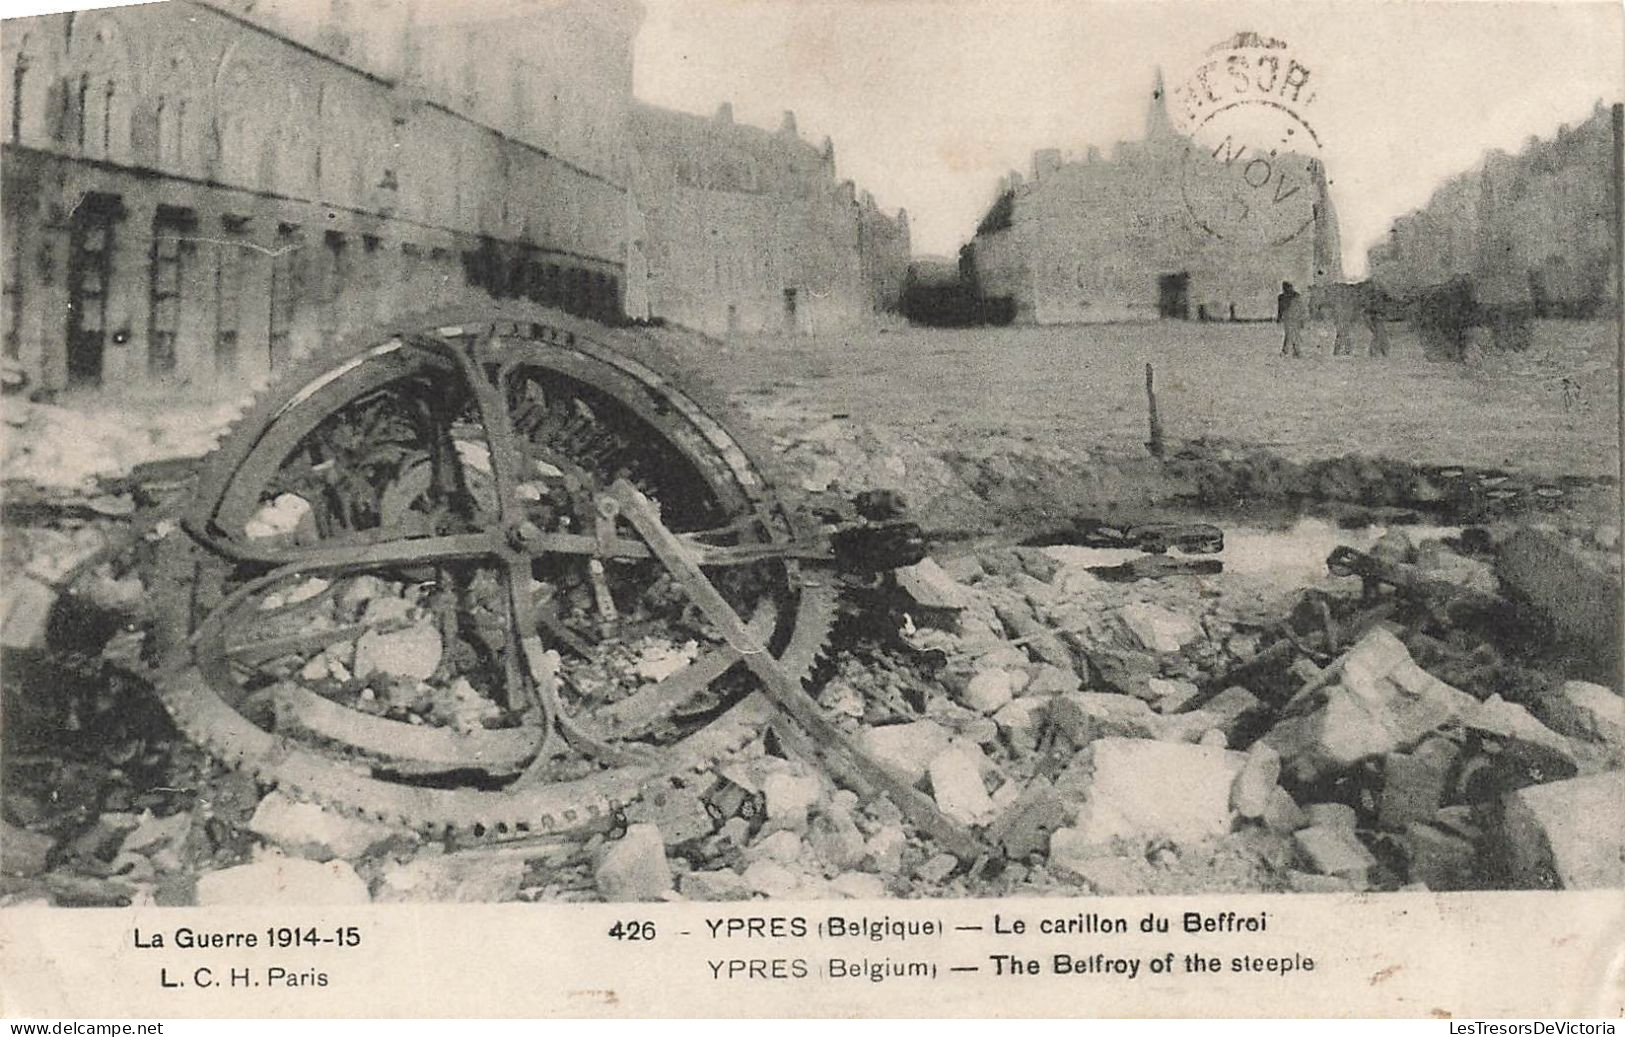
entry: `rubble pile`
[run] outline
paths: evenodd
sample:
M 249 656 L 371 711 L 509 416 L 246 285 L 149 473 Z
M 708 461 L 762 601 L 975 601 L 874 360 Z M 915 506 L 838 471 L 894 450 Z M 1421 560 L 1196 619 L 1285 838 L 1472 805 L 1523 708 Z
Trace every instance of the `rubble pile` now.
M 107 400 L 90 407 L 73 408 L 16 398 L 6 398 L 0 430 L 0 469 L 11 486 L 48 491 L 84 491 L 94 488 L 98 481 L 126 476 L 142 464 L 177 458 L 194 458 L 206 454 L 247 405 L 247 395 L 241 401 L 207 404 L 186 400 L 158 404 L 153 401 L 133 401 L 124 406 Z
M 305 902 L 804 898 L 1590 887 L 1625 885 L 1625 847 L 1615 818 L 1625 804 L 1625 702 L 1617 689 L 1618 533 L 1575 539 L 1572 528 L 1507 522 L 1412 540 L 1400 527 L 1330 554 L 1324 574 L 1287 592 L 1225 569 L 1225 554 L 1170 554 L 1159 528 L 1120 538 L 1120 548 L 948 541 L 915 565 L 878 575 L 847 607 L 813 685 L 819 704 L 858 747 L 976 839 L 977 854 L 956 853 L 924 834 L 887 795 L 845 786 L 793 730 L 773 724 L 717 766 L 647 790 L 602 832 L 475 845 L 444 841 L 323 808 L 318 790 L 273 789 L 211 763 L 177 734 L 126 663 L 140 659 L 147 592 L 143 550 L 120 562 L 103 556 L 131 511 L 91 493 L 84 508 L 7 532 L 4 900 L 63 904 Z M 440 625 L 432 586 L 366 575 L 309 581 L 264 602 L 262 636 L 308 637 L 315 648 L 271 675 L 264 704 L 295 725 L 314 698 L 363 714 L 461 732 L 489 731 L 501 691 L 454 676 L 458 655 L 478 648 Z M 683 668 L 700 649 L 681 629 L 656 623 L 605 653 L 582 693 L 613 703 Z M 873 489 L 911 477 L 947 481 L 951 471 L 902 456 L 857 482 L 844 467 L 820 489 Z M 45 646 L 63 640 L 105 649 L 76 673 Z M 839 436 L 819 447 L 843 465 Z M 1100 537 L 1099 522 L 1070 525 Z

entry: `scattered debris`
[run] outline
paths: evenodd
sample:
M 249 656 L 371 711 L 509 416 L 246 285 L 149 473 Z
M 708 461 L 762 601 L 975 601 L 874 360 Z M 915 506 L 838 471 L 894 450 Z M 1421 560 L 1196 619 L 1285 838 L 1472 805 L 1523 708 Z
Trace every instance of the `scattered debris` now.
M 622 838 L 609 843 L 594 872 L 597 887 L 607 900 L 658 900 L 673 889 L 673 877 L 671 867 L 666 857 L 665 844 L 659 829 L 650 823 L 630 826 Z
M 195 901 L 198 906 L 262 906 L 269 904 L 308 906 L 340 906 L 370 903 L 367 886 L 348 862 L 338 860 L 322 862 L 293 858 L 268 857 L 255 862 L 203 874 L 197 879 Z
M 1505 856 L 1509 879 L 1518 888 L 1555 889 L 1619 888 L 1625 881 L 1625 827 L 1610 821 L 1625 815 L 1625 770 L 1526 787 L 1513 792 L 1506 798 L 1500 833 L 1496 840 Z

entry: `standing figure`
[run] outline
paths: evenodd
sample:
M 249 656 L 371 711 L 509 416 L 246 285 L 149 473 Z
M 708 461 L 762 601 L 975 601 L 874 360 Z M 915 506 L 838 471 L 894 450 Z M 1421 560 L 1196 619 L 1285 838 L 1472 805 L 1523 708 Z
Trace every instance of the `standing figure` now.
M 1371 333 L 1371 339 L 1368 351 L 1369 356 L 1387 358 L 1390 354 L 1390 343 L 1387 324 L 1387 304 L 1380 289 L 1371 280 L 1360 284 L 1360 304 L 1363 310 L 1365 321 Z
M 1333 356 L 1350 356 L 1355 353 L 1354 332 L 1357 325 L 1364 325 L 1370 336 L 1367 355 L 1387 357 L 1390 351 L 1390 344 L 1385 323 L 1380 292 L 1370 281 L 1351 284 L 1328 285 L 1336 327 L 1336 336 L 1333 351 Z
M 1300 357 L 1304 331 L 1308 321 L 1307 305 L 1302 297 L 1290 282 L 1283 282 L 1282 290 L 1278 297 L 1278 321 L 1283 325 L 1284 333 L 1282 349 L 1282 356 Z

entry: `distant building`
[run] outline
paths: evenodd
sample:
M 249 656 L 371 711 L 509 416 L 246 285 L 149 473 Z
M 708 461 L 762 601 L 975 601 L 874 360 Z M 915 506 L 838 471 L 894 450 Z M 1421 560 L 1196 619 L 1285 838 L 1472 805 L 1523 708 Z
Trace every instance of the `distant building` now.
M 139 392 L 177 385 L 199 388 L 255 380 L 292 357 L 380 319 L 447 302 L 521 295 L 601 318 L 618 316 L 627 248 L 624 121 L 638 9 L 625 3 L 576 0 L 527 6 L 527 17 L 500 24 L 454 20 L 464 4 L 172 0 L 160 4 L 7 20 L 2 42 L 6 122 L 3 147 L 4 349 L 41 389 L 114 386 Z M 558 87 L 552 99 L 530 92 L 512 60 L 527 55 Z M 453 21 L 417 25 L 427 10 Z
M 833 148 L 805 144 L 790 126 L 775 134 L 632 104 L 632 46 L 643 12 L 633 0 L 173 0 L 128 8 L 6 19 L 0 45 L 3 98 L 0 345 L 37 390 L 232 391 L 351 331 L 434 306 L 519 297 L 610 322 L 654 314 L 708 329 L 827 329 L 896 306 L 909 249 L 906 216 L 881 214 L 870 198 L 834 180 Z
M 1594 312 L 1605 300 L 1619 297 L 1612 248 L 1614 142 L 1608 113 L 1599 102 L 1590 117 L 1575 128 L 1563 127 L 1550 141 L 1531 138 L 1517 155 L 1493 151 L 1478 168 L 1449 179 L 1436 190 L 1427 205 L 1394 221 L 1386 240 L 1367 253 L 1371 278 L 1389 294 L 1400 296 L 1455 281 L 1468 283 L 1478 303 L 1525 306 L 1538 313 L 1575 314 Z
M 898 310 L 910 248 L 907 213 L 890 216 L 880 211 L 867 191 L 860 195 L 850 181 L 837 181 L 833 145 L 813 146 L 798 135 L 793 114 L 787 112 L 777 132 L 737 123 L 727 103 L 710 118 L 639 104 L 633 106 L 629 127 L 633 167 L 633 194 L 640 208 L 643 261 L 647 265 L 648 307 L 652 314 L 714 334 L 784 331 L 819 333 L 871 320 L 876 312 Z
M 1146 320 L 1162 317 L 1222 320 L 1273 320 L 1282 281 L 1304 286 L 1341 279 L 1335 220 L 1322 177 L 1316 177 L 1315 222 L 1289 241 L 1265 248 L 1217 235 L 1201 227 L 1191 214 L 1181 180 L 1188 141 L 1170 125 L 1159 76 L 1149 106 L 1144 140 L 1120 143 L 1109 158 L 1091 146 L 1083 158 L 1066 159 L 1056 148 L 1035 151 L 1029 178 L 1014 171 L 1000 183 L 998 197 L 979 224 L 968 251 L 970 274 L 984 300 L 1008 301 L 1017 322 L 1041 324 Z

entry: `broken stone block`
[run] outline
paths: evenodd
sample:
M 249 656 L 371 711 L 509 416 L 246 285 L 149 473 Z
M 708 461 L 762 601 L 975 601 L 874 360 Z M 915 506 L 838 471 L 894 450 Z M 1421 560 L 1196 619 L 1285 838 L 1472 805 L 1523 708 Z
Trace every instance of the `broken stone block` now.
M 1136 858 L 1116 857 L 1081 858 L 1075 861 L 1068 870 L 1088 885 L 1095 894 L 1106 896 L 1131 896 L 1144 895 L 1147 891 L 1147 876 L 1149 869 L 1145 863 Z
M 1174 712 L 1199 693 L 1198 686 L 1191 681 L 1153 677 L 1146 682 L 1148 697 L 1157 712 L 1165 714 Z
M 820 861 L 839 871 L 845 871 L 858 865 L 864 857 L 866 844 L 863 836 L 849 815 L 841 812 L 827 811 L 814 818 L 807 835 L 807 845 Z
M 754 890 L 743 876 L 730 870 L 718 870 L 689 872 L 682 875 L 678 881 L 679 890 L 687 899 L 699 901 L 740 901 L 750 899 Z
M 13 573 L 7 578 L 3 604 L 4 614 L 0 624 L 0 644 L 9 649 L 32 649 L 44 647 L 50 613 L 56 599 L 56 592 L 48 585 L 29 576 Z
M 1499 594 L 1500 583 L 1492 566 L 1485 562 L 1455 553 L 1438 540 L 1429 540 L 1418 546 L 1414 564 L 1428 579 L 1447 582 L 1477 594 L 1492 596 Z
M 1239 740 L 1243 730 L 1264 714 L 1265 708 L 1258 698 L 1246 689 L 1238 685 L 1226 688 L 1199 709 L 1184 713 L 1176 713 L 1161 717 L 1157 729 L 1157 737 L 1162 740 L 1200 742 L 1208 732 L 1217 731 L 1228 741 Z
M 1282 834 L 1289 834 L 1309 824 L 1307 817 L 1288 792 L 1278 786 L 1272 792 L 1264 812 L 1259 818 L 1270 831 Z
M 1592 889 L 1625 887 L 1625 826 L 1617 822 L 1625 813 L 1625 770 L 1606 773 L 1517 789 L 1506 797 L 1497 843 L 1505 855 L 1511 880 L 1520 888 Z
M 1107 843 L 1115 838 L 1192 842 L 1223 835 L 1231 829 L 1230 791 L 1245 759 L 1242 753 L 1195 745 L 1123 738 L 1102 738 L 1091 743 L 1069 764 L 1056 784 L 1063 796 L 1082 798 L 1074 825 L 1094 844 Z
M 1091 833 L 1077 827 L 1060 827 L 1050 834 L 1050 870 L 1065 874 L 1081 874 L 1088 862 L 1106 856 L 1105 849 Z
M 659 828 L 652 824 L 637 824 L 629 827 L 623 837 L 610 843 L 595 869 L 595 880 L 601 896 L 610 901 L 656 900 L 672 889 L 672 870 L 665 854 L 665 845 Z
M 949 610 L 961 610 L 969 607 L 973 599 L 973 593 L 950 575 L 933 558 L 927 557 L 914 565 L 895 570 L 895 576 L 899 587 L 918 604 L 928 609 Z
M 932 759 L 946 749 L 952 737 L 948 730 L 931 720 L 920 720 L 905 724 L 864 728 L 858 736 L 861 749 L 878 762 L 896 772 L 911 783 L 917 783 L 923 778 Z
M 1047 698 L 1024 697 L 1013 700 L 992 715 L 1000 730 L 1013 746 L 1028 750 L 1036 748 L 1048 714 L 1049 702 Z
M 770 827 L 803 830 L 807 825 L 809 809 L 823 797 L 823 785 L 818 776 L 810 771 L 777 770 L 769 774 L 762 780 L 761 788 L 765 798 L 765 812 Z
M 0 818 L 0 869 L 4 874 L 23 877 L 33 877 L 45 871 L 48 857 L 56 842 L 51 836 L 16 827 Z
M 1071 670 L 1047 664 L 1039 664 L 1030 679 L 1020 692 L 1020 696 L 1046 696 L 1078 691 L 1082 686 L 1082 682 L 1076 673 Z
M 1376 859 L 1359 839 L 1352 828 L 1339 825 L 1314 825 L 1295 832 L 1293 837 L 1301 859 L 1314 873 L 1342 878 L 1361 885 L 1368 881 L 1370 869 L 1376 865 Z
M 198 877 L 194 899 L 198 906 L 226 906 L 263 907 L 269 905 L 338 906 L 371 903 L 367 886 L 347 862 L 337 860 L 322 862 L 293 858 L 271 857 L 251 863 L 208 873 Z
M 1383 760 L 1383 786 L 1378 810 L 1379 824 L 1386 829 L 1399 830 L 1414 822 L 1429 822 L 1442 804 L 1458 754 L 1457 745 L 1445 738 L 1428 738 L 1411 753 L 1390 753 Z
M 368 630 L 357 642 L 353 670 L 357 679 L 364 679 L 376 671 L 405 681 L 423 681 L 433 674 L 439 665 L 443 651 L 440 633 L 434 626 L 425 623 L 390 632 Z
M 915 872 L 915 877 L 922 881 L 935 884 L 944 881 L 958 869 L 959 861 L 950 854 L 943 853 L 935 855 L 924 862 Z
M 149 811 L 142 815 L 135 826 L 124 837 L 120 845 L 120 853 L 134 853 L 153 854 L 177 847 L 184 842 L 192 827 L 194 817 L 188 812 L 180 812 L 164 817 L 155 816 Z
M 461 854 L 421 855 L 403 863 L 390 863 L 383 870 L 373 899 L 380 902 L 446 903 L 503 903 L 518 900 L 526 870 L 526 861 L 519 857 L 498 857 L 488 854 Z
M 1148 681 L 1159 674 L 1160 667 L 1155 655 L 1139 650 L 1125 651 L 1100 645 L 1091 644 L 1087 659 L 1093 671 L 1098 673 L 1100 686 L 1107 690 L 1113 690 L 1151 701 Z
M 1495 569 L 1510 596 L 1529 605 L 1548 619 L 1559 644 L 1572 647 L 1592 661 L 1596 676 L 1614 679 L 1620 666 L 1620 588 L 1618 578 L 1587 559 L 1557 533 L 1525 527 L 1501 544 Z
M 864 860 L 873 870 L 882 874 L 894 874 L 902 868 L 903 853 L 908 843 L 907 836 L 901 828 L 891 825 L 879 828 L 867 841 L 864 848 Z
M 760 860 L 748 865 L 742 877 L 752 891 L 770 897 L 780 898 L 794 895 L 804 886 L 804 875 L 781 863 L 769 860 Z
M 1493 695 L 1465 716 L 1465 724 L 1472 731 L 1492 736 L 1504 744 L 1516 745 L 1523 750 L 1543 750 L 1562 760 L 1567 769 L 1567 775 L 1573 774 L 1576 761 L 1573 748 L 1565 738 L 1543 725 L 1524 707 Z
M 1065 825 L 1068 811 L 1066 801 L 1045 778 L 1034 779 L 1003 812 L 989 830 L 988 838 L 1002 850 L 1007 858 L 1019 860 L 1046 849 L 1053 833 Z
M 1603 744 L 1617 751 L 1625 752 L 1625 697 L 1603 685 L 1582 681 L 1567 681 L 1553 694 L 1545 696 L 1537 706 L 1536 711 L 1540 719 L 1556 733 Z
M 1119 609 L 1117 614 L 1141 645 L 1154 652 L 1177 652 L 1187 644 L 1201 636 L 1202 630 L 1197 621 L 1187 616 L 1179 615 L 1159 606 L 1147 603 L 1132 603 Z
M 411 616 L 413 609 L 413 602 L 392 592 L 371 598 L 364 607 L 359 621 L 371 626 L 406 622 Z
M 1325 772 L 1342 770 L 1361 760 L 1409 748 L 1434 731 L 1479 709 L 1479 701 L 1427 673 L 1414 663 L 1404 645 L 1392 633 L 1380 627 L 1367 634 L 1344 656 L 1340 681 L 1327 690 L 1325 704 L 1305 715 L 1286 717 L 1265 736 L 1277 750 L 1289 771 L 1300 781 L 1308 781 Z
M 1467 889 L 1475 883 L 1477 850 L 1472 842 L 1427 823 L 1413 822 L 1405 826 L 1403 841 L 1409 877 L 1412 881 L 1424 883 L 1429 890 L 1444 891 Z
M 396 594 L 394 587 L 379 577 L 369 574 L 362 574 L 346 578 L 335 593 L 335 601 L 342 616 L 347 618 L 359 616 L 367 604 L 375 599 Z
M 291 855 L 319 861 L 337 858 L 356 859 L 382 846 L 398 835 L 404 838 L 405 834 L 383 825 L 328 811 L 313 803 L 297 801 L 278 791 L 272 791 L 261 800 L 248 824 L 248 829 L 267 842 L 274 844 Z
M 1279 755 L 1266 742 L 1255 743 L 1247 752 L 1244 763 L 1234 782 L 1231 792 L 1231 806 L 1240 817 L 1251 819 L 1262 818 L 1268 811 L 1277 788 L 1281 767 Z
M 1048 714 L 1050 722 L 1077 747 L 1081 748 L 1098 739 L 1107 737 L 1151 738 L 1159 728 L 1159 718 L 1144 701 L 1126 695 L 1096 692 L 1075 692 L 1052 697 Z
M 879 876 L 857 872 L 845 872 L 830 880 L 828 888 L 836 894 L 847 899 L 864 900 L 881 899 L 887 896 L 886 884 Z
M 1339 828 L 1345 828 L 1351 832 L 1355 830 L 1358 824 L 1358 817 L 1355 809 L 1347 804 L 1334 802 L 1318 802 L 1302 807 L 1308 826 Z
M 941 559 L 938 563 L 941 569 L 951 579 L 961 585 L 974 583 L 986 574 L 975 554 L 963 554 Z
M 1011 636 L 1023 641 L 1032 655 L 1043 662 L 1058 667 L 1066 667 L 1072 664 L 1071 653 L 1059 637 L 1035 618 L 1025 601 L 1015 603 L 995 603 L 995 614 Z
M 786 864 L 798 861 L 801 857 L 803 850 L 803 843 L 799 835 L 792 831 L 782 830 L 765 834 L 761 837 L 745 851 L 746 860 L 773 860 Z
M 1010 672 L 1003 669 L 990 669 L 976 672 L 967 684 L 961 698 L 963 704 L 982 713 L 992 713 L 1011 701 L 1014 695 L 1014 682 Z
M 972 825 L 985 823 L 997 810 L 987 792 L 981 776 L 981 771 L 984 760 L 980 753 L 962 745 L 954 745 L 941 753 L 930 762 L 929 769 L 932 793 L 938 808 L 948 817 L 963 824 Z
M 976 656 L 973 668 L 978 671 L 1000 669 L 1025 672 L 1032 664 L 1028 654 L 1021 647 L 1001 642 Z

